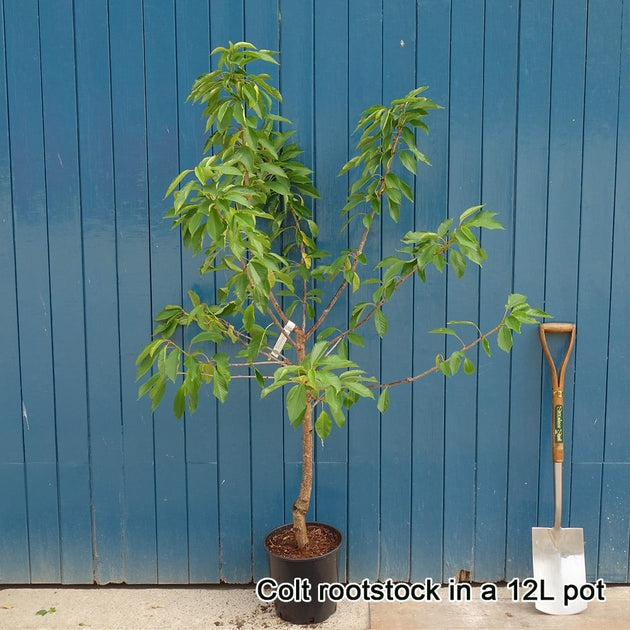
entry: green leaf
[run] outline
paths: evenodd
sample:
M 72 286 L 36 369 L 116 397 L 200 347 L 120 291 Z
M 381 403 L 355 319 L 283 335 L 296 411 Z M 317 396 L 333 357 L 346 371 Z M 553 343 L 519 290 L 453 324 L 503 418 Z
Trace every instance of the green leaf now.
M 251 332 L 255 324 L 255 318 L 254 307 L 251 303 L 243 312 L 242 320 L 244 329 L 249 333 Z
M 459 351 L 455 351 L 451 356 L 449 360 L 450 367 L 450 371 L 451 375 L 455 375 L 459 370 L 462 362 L 462 358 L 463 354 Z
M 267 186 L 272 190 L 282 195 L 287 196 L 290 194 L 290 189 L 288 180 L 282 179 L 278 179 L 276 180 L 267 182 Z
M 306 386 L 302 384 L 299 384 L 290 389 L 286 397 L 286 403 L 287 411 L 291 425 L 295 427 L 299 426 L 303 419 L 306 408 Z
M 138 392 L 138 398 L 140 398 L 150 391 L 162 377 L 159 373 L 155 373 L 140 386 Z
M 483 208 L 483 205 L 477 205 L 479 206 L 474 206 L 469 208 L 462 213 L 459 218 L 459 220 L 460 224 L 464 222 L 467 218 Z
M 311 351 L 309 357 L 310 361 L 310 366 L 313 367 L 317 366 L 324 355 L 329 346 L 329 342 L 324 340 L 315 343 Z
M 527 297 L 524 295 L 515 293 L 508 296 L 508 300 L 506 306 L 507 309 L 513 309 L 519 306 L 526 304 Z
M 192 172 L 191 168 L 183 171 L 172 181 L 165 194 L 165 198 L 169 196 L 184 178 L 187 175 Z
M 387 201 L 388 211 L 390 216 L 394 222 L 398 222 L 400 215 L 400 202 L 394 199 L 392 194 L 398 191 L 388 191 Z
M 164 395 L 166 388 L 166 379 L 158 374 L 159 378 L 156 385 L 152 388 L 149 394 L 152 401 L 152 412 L 154 412 L 160 403 Z
M 323 340 L 331 336 L 333 333 L 338 332 L 338 329 L 334 327 L 328 327 L 318 333 L 318 340 Z
M 466 261 L 464 257 L 456 250 L 451 250 L 449 253 L 449 261 L 453 268 L 457 277 L 460 278 L 464 275 L 466 268 Z
M 227 399 L 229 388 L 229 380 L 224 377 L 219 371 L 215 371 L 213 382 L 213 394 L 220 402 L 224 403 Z
M 169 319 L 184 312 L 181 306 L 172 305 L 168 305 L 164 307 L 164 308 L 155 318 L 156 321 L 164 321 Z
M 536 318 L 542 319 L 543 318 L 552 318 L 549 314 L 542 310 L 537 308 L 531 307 L 526 309 L 526 313 L 530 316 Z
M 215 363 L 215 367 L 213 385 L 213 394 L 222 403 L 226 401 L 228 395 L 230 379 L 231 379 L 229 368 L 229 357 L 224 353 L 216 353 L 212 358 Z
M 265 162 L 260 165 L 260 169 L 264 172 L 286 180 L 287 178 L 287 173 L 279 166 L 273 163 Z
M 435 334 L 444 334 L 448 335 L 457 336 L 457 334 L 454 330 L 444 327 L 440 327 L 442 328 L 437 328 L 430 331 L 428 332 Z
M 49 613 L 54 613 L 56 612 L 56 608 L 54 607 L 52 607 L 47 610 L 43 609 L 40 610 L 35 613 L 37 615 L 43 616 Z
M 453 220 L 454 219 L 450 218 L 443 221 L 442 222 L 439 226 L 437 232 L 438 237 L 442 237 L 446 235 L 452 226 Z
M 211 238 L 215 241 L 219 241 L 224 233 L 226 228 L 226 226 L 223 221 L 219 212 L 216 208 L 212 207 L 209 211 L 206 224 L 206 231 Z
M 506 352 L 510 352 L 512 347 L 513 343 L 512 331 L 505 325 L 501 327 L 498 333 L 497 340 L 498 345 L 500 349 Z
M 341 392 L 337 392 L 334 388 L 330 387 L 326 389 L 325 401 L 329 408 L 333 416 L 333 418 L 338 427 L 341 428 L 345 425 L 346 417 L 342 409 L 342 397 Z
M 265 384 L 265 382 L 264 378 L 262 374 L 258 369 L 254 368 L 255 376 L 256 380 L 258 384 L 261 388 L 264 388 Z
M 168 355 L 165 362 L 165 373 L 168 378 L 173 382 L 175 382 L 180 362 L 180 350 L 172 350 Z
M 360 287 L 361 283 L 359 275 L 355 272 L 352 272 L 351 281 L 350 283 L 352 287 L 353 292 L 356 292 Z
M 379 309 L 374 312 L 374 322 L 376 331 L 379 337 L 383 338 L 387 332 L 388 326 L 388 322 L 387 318 L 383 312 Z
M 362 302 L 357 304 L 353 307 L 352 314 L 350 320 L 350 329 L 354 328 L 362 317 L 365 311 L 369 307 L 373 305 L 368 302 Z
M 177 390 L 174 398 L 173 407 L 173 412 L 175 416 L 180 420 L 185 410 L 186 400 L 186 387 L 182 384 Z
M 245 352 L 245 355 L 249 363 L 253 363 L 258 356 L 266 346 L 267 342 L 267 331 L 261 327 L 257 327 L 252 333 L 251 340 Z
M 518 334 L 520 334 L 521 330 L 521 323 L 534 323 L 537 321 L 532 319 L 531 322 L 523 322 L 517 317 L 513 315 L 509 315 L 505 321 L 505 325 L 511 330 L 512 330 Z
M 504 229 L 501 223 L 492 218 L 498 214 L 487 210 L 481 210 L 476 214 L 475 214 L 471 220 L 465 224 L 469 227 L 479 227 L 491 230 L 496 229 Z
M 191 302 L 194 307 L 198 307 L 200 304 L 200 299 L 197 293 L 191 290 L 188 291 L 188 296 Z
M 492 356 L 491 355 L 491 351 L 490 344 L 487 338 L 482 339 L 482 346 L 484 350 L 488 357 Z
M 399 158 L 404 167 L 411 173 L 415 175 L 417 171 L 417 160 L 410 153 L 406 152 L 399 152 Z
M 385 413 L 389 406 L 389 392 L 387 387 L 381 393 L 378 398 L 377 403 L 377 408 L 381 413 Z
M 136 380 L 140 379 L 140 378 L 150 370 L 154 362 L 154 358 L 149 354 L 145 354 L 143 358 L 137 362 L 138 365 L 136 373 Z
M 332 425 L 332 421 L 329 415 L 326 411 L 322 411 L 316 420 L 315 425 L 315 430 L 318 436 L 322 441 L 327 438 L 331 431 Z
M 369 398 L 374 398 L 373 392 L 367 387 L 361 383 L 353 381 L 347 382 L 343 380 L 343 386 L 348 390 L 357 394 L 362 397 Z
M 469 375 L 474 373 L 475 369 L 474 363 L 468 358 L 466 357 L 464 361 L 464 365 L 463 367 L 465 374 Z
M 349 342 L 350 343 L 356 346 L 363 347 L 364 345 L 364 341 L 361 335 L 357 333 L 349 333 L 347 337 Z
M 216 330 L 211 330 L 202 332 L 196 335 L 191 341 L 191 345 L 204 342 L 220 343 L 223 339 L 223 335 L 220 331 L 215 329 Z

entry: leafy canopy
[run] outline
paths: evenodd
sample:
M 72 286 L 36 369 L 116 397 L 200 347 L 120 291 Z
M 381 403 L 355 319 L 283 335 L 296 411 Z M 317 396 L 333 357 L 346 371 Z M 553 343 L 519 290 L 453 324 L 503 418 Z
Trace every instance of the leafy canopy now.
M 356 246 L 332 256 L 318 247 L 318 229 L 307 200 L 319 197 L 308 167 L 298 159 L 302 151 L 292 140 L 290 121 L 277 114 L 282 95 L 271 85 L 269 75 L 250 72 L 249 63 L 277 63 L 273 52 L 242 42 L 214 49 L 218 68 L 196 79 L 188 100 L 202 103 L 208 137 L 205 147 L 207 154 L 196 167 L 180 172 L 167 190 L 174 203 L 166 215 L 181 232 L 184 246 L 201 259 L 200 275 L 214 274 L 217 284 L 215 303 L 205 303 L 194 291 L 189 291 L 190 306 L 168 305 L 157 315 L 154 336 L 137 358 L 137 377 L 146 379 L 139 388 L 140 397 L 148 393 L 154 410 L 162 399 L 168 382 L 177 387 L 172 408 L 177 417 L 196 409 L 200 387 L 206 383 L 221 402 L 226 400 L 232 378 L 252 378 L 260 385 L 263 397 L 283 387 L 290 424 L 300 426 L 308 407 L 319 410 L 314 427 L 321 440 L 329 435 L 333 423 L 344 426 L 346 408 L 380 390 L 376 406 L 383 412 L 388 408 L 390 386 L 411 382 L 437 370 L 447 376 L 475 371 L 467 351 L 479 344 L 490 355 L 489 336 L 496 334 L 499 347 L 508 353 L 522 325 L 535 323 L 547 314 L 529 305 L 524 295 L 510 295 L 499 323 L 485 334 L 473 322 L 453 322 L 432 332 L 459 339 L 460 348 L 447 357 L 438 355 L 428 371 L 383 386 L 348 357 L 348 343 L 362 346 L 361 328 L 370 321 L 381 338 L 387 333 L 388 323 L 383 308 L 402 284 L 414 276 L 425 282 L 428 267 L 441 272 L 449 265 L 457 277 L 463 277 L 469 262 L 480 267 L 487 256 L 479 241 L 478 229 L 502 229 L 494 213 L 479 205 L 466 209 L 457 220 L 446 219 L 433 231 L 412 231 L 403 235 L 399 249 L 371 266 L 364 251 L 375 218 L 384 210 L 397 222 L 405 199 L 413 203 L 413 188 L 398 174 L 401 168 L 415 176 L 419 163 L 430 164 L 417 145 L 418 131 L 428 132 L 426 117 L 439 106 L 425 96 L 423 86 L 388 104 L 366 108 L 358 123 L 359 138 L 355 154 L 339 171 L 355 175 L 341 212 L 344 231 L 352 222 L 360 221 L 360 237 Z M 343 292 L 355 291 L 366 284 L 373 286 L 372 299 L 354 305 L 345 330 L 324 326 Z M 331 299 L 322 304 L 322 284 L 337 283 Z M 285 352 L 271 348 L 280 334 L 291 348 Z M 472 341 L 465 341 L 457 331 L 464 325 L 474 332 Z M 285 335 L 282 331 L 291 319 L 296 323 L 295 333 Z M 225 343 L 236 345 L 237 352 L 227 353 Z

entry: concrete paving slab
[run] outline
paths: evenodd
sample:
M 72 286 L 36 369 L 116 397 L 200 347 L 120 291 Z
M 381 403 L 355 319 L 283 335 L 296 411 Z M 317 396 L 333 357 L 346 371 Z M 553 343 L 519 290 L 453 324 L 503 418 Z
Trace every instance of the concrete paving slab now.
M 592 630 L 602 628 L 613 630 L 630 628 L 630 587 L 610 586 L 605 589 L 606 602 L 589 602 L 587 610 L 577 615 L 563 616 L 551 616 L 537 611 L 533 602 L 512 601 L 512 591 L 504 587 L 498 587 L 496 601 L 481 601 L 479 586 L 473 588 L 470 601 L 453 602 L 446 597 L 441 601 L 425 602 L 376 603 L 370 605 L 371 630 L 434 630 L 447 629 L 486 630 L 519 628 Z
M 3 588 L 0 592 L 0 629 L 6 630 L 107 630 L 286 630 L 297 626 L 278 619 L 272 605 L 258 601 L 253 587 L 214 586 L 197 588 L 107 586 L 103 587 L 89 587 Z M 321 630 L 369 630 L 369 605 L 365 602 L 354 603 L 342 601 L 333 616 L 324 622 L 306 627 Z M 42 616 L 38 611 L 47 611 Z

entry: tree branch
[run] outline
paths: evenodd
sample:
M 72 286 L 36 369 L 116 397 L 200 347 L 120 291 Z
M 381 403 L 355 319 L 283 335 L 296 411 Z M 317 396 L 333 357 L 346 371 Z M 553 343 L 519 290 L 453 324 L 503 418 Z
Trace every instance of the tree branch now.
M 432 367 L 417 375 L 394 381 L 388 383 L 371 385 L 366 386 L 372 389 L 383 389 L 400 385 L 414 382 L 430 374 L 440 370 L 440 365 L 444 363 L 448 363 L 451 359 L 450 357 L 439 364 Z M 469 344 L 463 346 L 460 350 L 460 352 L 466 352 L 475 347 L 484 340 L 496 333 L 504 324 L 506 316 L 504 316 L 500 323 L 491 330 L 478 338 Z
M 401 122 L 396 129 L 396 134 L 392 143 L 392 150 L 390 158 L 386 166 L 385 171 L 381 176 L 378 190 L 374 193 L 376 198 L 380 200 L 385 192 L 386 186 L 386 177 L 391 171 L 394 158 L 404 125 Z M 349 283 L 348 282 L 345 278 L 317 320 L 306 333 L 306 339 L 310 338 L 321 326 Z M 354 260 L 351 266 L 351 271 L 355 272 L 359 262 L 359 258 L 363 252 L 369 235 L 374 217 L 376 213 L 373 209 L 370 214 L 370 220 L 367 227 L 365 227 L 358 248 L 353 251 Z

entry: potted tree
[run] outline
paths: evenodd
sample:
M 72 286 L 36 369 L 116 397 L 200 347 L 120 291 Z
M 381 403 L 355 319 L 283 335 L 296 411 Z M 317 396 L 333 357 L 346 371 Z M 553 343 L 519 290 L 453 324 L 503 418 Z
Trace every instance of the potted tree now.
M 247 66 L 253 62 L 277 63 L 273 52 L 242 42 L 214 49 L 218 68 L 196 79 L 188 100 L 203 103 L 207 130 L 206 154 L 196 166 L 179 174 L 167 189 L 174 202 L 166 216 L 181 230 L 184 245 L 201 258 L 200 274 L 217 274 L 222 283 L 211 305 L 190 290 L 190 306 L 168 305 L 157 315 L 154 336 L 137 358 L 137 377 L 145 377 L 138 394 L 149 396 L 155 410 L 170 382 L 176 389 L 172 410 L 177 417 L 196 408 L 199 389 L 208 384 L 221 402 L 227 399 L 231 377 L 238 374 L 257 381 L 263 397 L 283 388 L 288 421 L 302 432 L 302 474 L 299 492 L 292 509 L 293 523 L 278 530 L 290 549 L 276 550 L 272 534 L 265 541 L 272 560 L 288 554 L 301 559 L 316 554 L 327 558 L 341 543 L 337 530 L 322 527 L 332 548 L 315 550 L 306 519 L 312 491 L 314 434 L 325 441 L 335 424 L 342 428 L 346 420 L 345 410 L 362 398 L 375 398 L 379 411 L 386 412 L 390 386 L 411 382 L 436 371 L 450 377 L 461 369 L 471 374 L 475 367 L 466 352 L 479 344 L 490 355 L 489 338 L 496 334 L 499 348 L 510 352 L 513 333 L 545 316 L 544 312 L 529 305 L 523 295 L 511 294 L 496 326 L 485 332 L 467 321 L 474 338 L 465 342 L 450 324 L 433 332 L 454 335 L 462 345 L 449 356 L 437 356 L 426 371 L 383 386 L 349 357 L 348 344 L 362 344 L 361 329 L 372 324 L 381 337 L 387 333 L 387 318 L 382 309 L 401 285 L 416 275 L 423 281 L 430 266 L 441 272 L 449 265 L 457 277 L 463 276 L 468 261 L 480 266 L 486 257 L 475 231 L 502 228 L 494 213 L 478 205 L 464 210 L 457 221 L 446 219 L 433 231 L 412 231 L 403 235 L 400 248 L 378 262 L 368 261 L 365 250 L 376 217 L 384 210 L 396 222 L 405 199 L 413 201 L 413 190 L 395 171 L 401 167 L 415 175 L 419 162 L 429 162 L 417 146 L 417 130 L 427 131 L 426 116 L 438 106 L 418 88 L 386 105 L 371 106 L 361 116 L 357 128 L 361 133 L 354 156 L 339 171 L 357 173 L 340 212 L 343 231 L 353 222 L 360 223 L 360 237 L 354 247 L 331 255 L 317 247 L 318 225 L 306 200 L 318 197 L 309 168 L 298 160 L 300 149 L 291 140 L 290 121 L 273 113 L 282 96 L 269 82 L 269 75 L 251 73 Z M 326 326 L 327 319 L 344 293 L 369 283 L 373 285 L 372 299 L 356 304 L 343 330 Z M 296 613 L 290 602 L 277 609 L 282 616 L 298 622 L 321 621 L 335 608 L 323 601 L 323 609 Z M 332 282 L 331 297 L 322 303 L 320 286 Z M 184 345 L 182 329 L 191 329 Z M 237 351 L 223 351 L 228 341 Z M 309 575 L 316 580 L 321 578 L 317 570 Z

